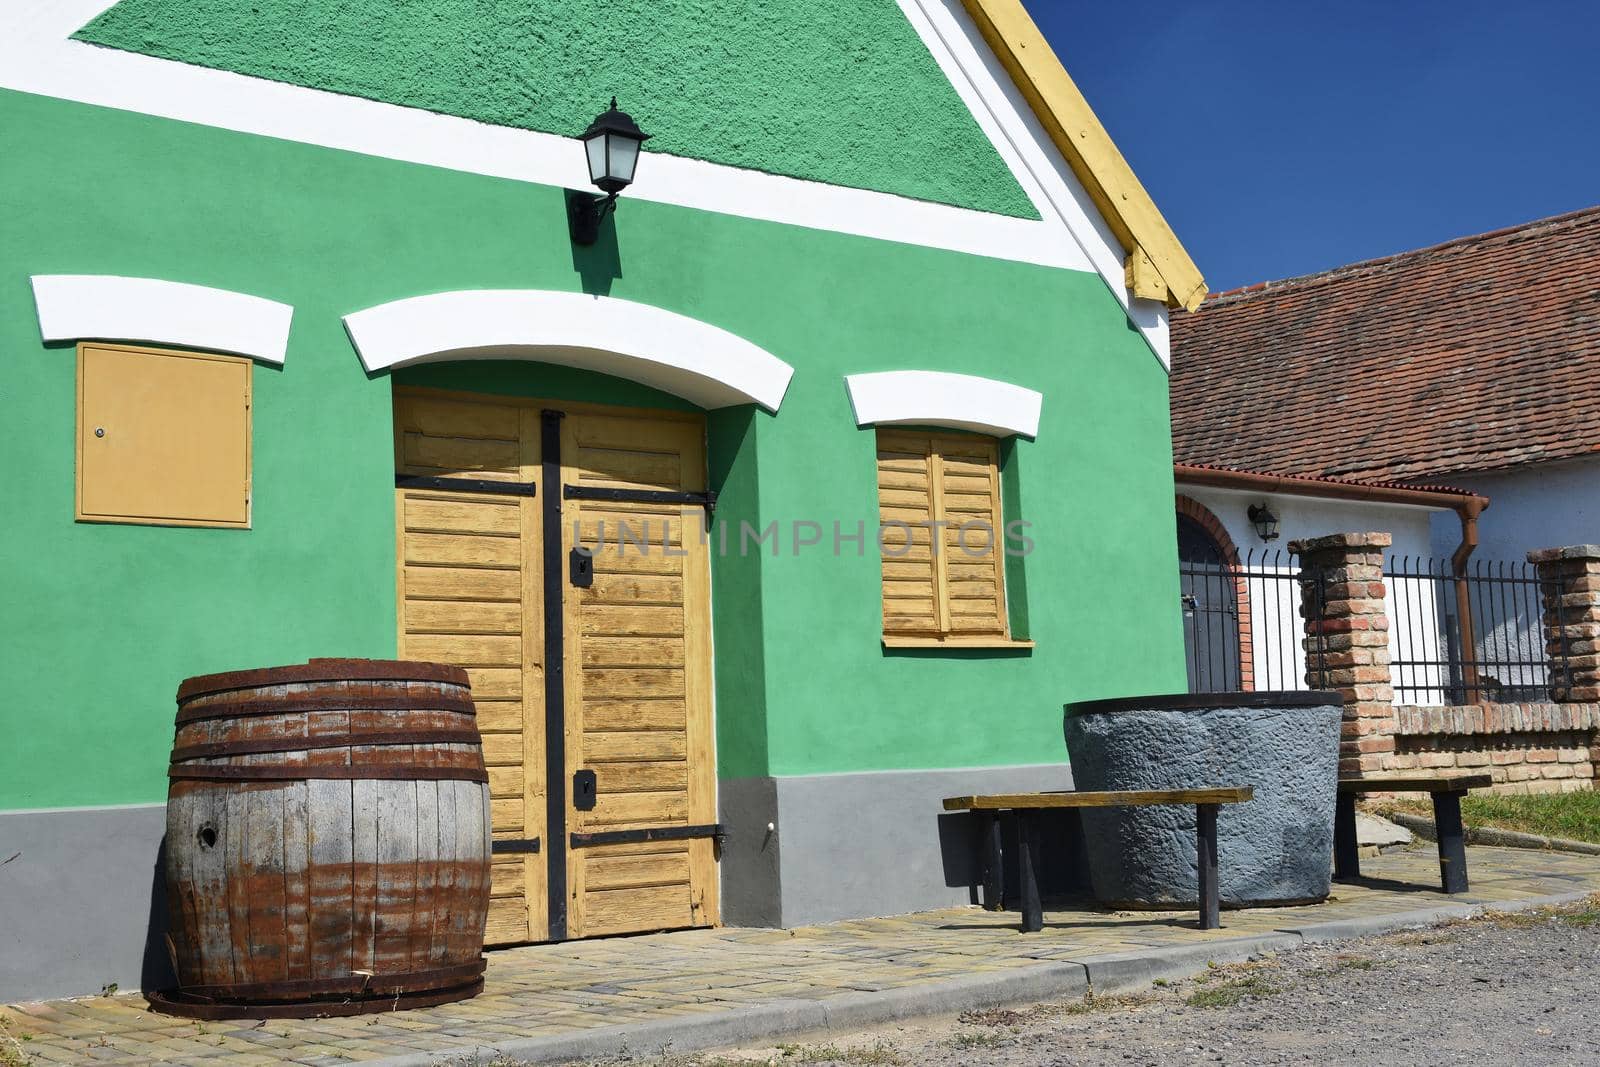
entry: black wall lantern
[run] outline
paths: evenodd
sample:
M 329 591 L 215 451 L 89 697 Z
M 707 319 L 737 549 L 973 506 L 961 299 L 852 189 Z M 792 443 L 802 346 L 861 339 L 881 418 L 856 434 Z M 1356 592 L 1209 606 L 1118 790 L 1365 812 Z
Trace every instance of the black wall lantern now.
M 1248 517 L 1262 541 L 1271 541 L 1277 539 L 1280 534 L 1280 518 L 1271 510 L 1266 503 L 1256 505 L 1251 505 L 1248 509 Z
M 617 108 L 617 101 L 613 96 L 610 108 L 595 119 L 579 138 L 584 143 L 591 182 L 606 193 L 601 196 L 579 192 L 568 192 L 569 221 L 572 239 L 578 244 L 589 245 L 596 241 L 602 219 L 614 210 L 618 194 L 633 181 L 642 143 L 651 136 L 642 132 L 631 117 Z

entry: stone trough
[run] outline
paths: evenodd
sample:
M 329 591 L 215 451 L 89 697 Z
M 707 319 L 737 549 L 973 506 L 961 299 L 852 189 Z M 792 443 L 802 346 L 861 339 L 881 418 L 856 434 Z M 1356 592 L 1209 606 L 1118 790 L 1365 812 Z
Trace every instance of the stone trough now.
M 1304 904 L 1323 901 L 1330 890 L 1341 705 L 1337 692 L 1245 692 L 1138 697 L 1067 704 L 1064 731 L 1077 790 L 1157 790 L 1249 785 L 1256 791 L 1252 801 L 1223 807 L 1218 820 L 1218 844 L 1221 900 L 1225 907 Z M 1194 908 L 1198 900 L 1195 811 L 1191 805 L 1084 810 L 1083 821 L 1092 884 L 1097 900 L 1117 907 Z

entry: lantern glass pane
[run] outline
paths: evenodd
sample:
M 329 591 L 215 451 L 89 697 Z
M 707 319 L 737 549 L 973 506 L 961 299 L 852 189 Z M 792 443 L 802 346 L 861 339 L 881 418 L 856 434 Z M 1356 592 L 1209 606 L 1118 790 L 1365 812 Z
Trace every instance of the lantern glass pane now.
M 610 158 L 610 172 L 611 176 L 625 183 L 631 183 L 633 179 L 640 147 L 640 142 L 630 137 L 619 135 L 608 135 L 608 139 L 611 143 Z
M 586 140 L 585 145 L 591 182 L 597 182 L 606 175 L 605 144 L 608 138 L 606 134 L 598 134 Z

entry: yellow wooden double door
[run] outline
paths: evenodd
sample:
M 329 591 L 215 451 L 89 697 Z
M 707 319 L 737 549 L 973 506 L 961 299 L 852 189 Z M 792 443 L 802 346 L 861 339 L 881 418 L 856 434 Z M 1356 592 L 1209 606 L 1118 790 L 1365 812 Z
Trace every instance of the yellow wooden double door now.
M 707 925 L 718 923 L 708 550 L 704 529 L 704 421 L 699 416 L 396 388 L 395 409 L 399 647 L 401 657 L 457 664 L 470 673 L 489 772 L 495 845 L 487 943 L 500 944 Z

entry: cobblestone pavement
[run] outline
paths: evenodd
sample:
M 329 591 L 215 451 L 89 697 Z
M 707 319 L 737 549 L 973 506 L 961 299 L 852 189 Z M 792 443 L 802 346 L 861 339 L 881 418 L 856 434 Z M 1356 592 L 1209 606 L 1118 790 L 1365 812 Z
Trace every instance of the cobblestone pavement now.
M 1151 1067 L 1300 1065 L 1304 1067 L 1445 1067 L 1456 1064 L 1549 1067 L 1600 1063 L 1600 1029 L 1594 1022 L 1594 1004 L 1600 996 L 1600 898 L 1561 907 L 1489 914 L 1482 918 L 1356 940 L 1324 942 L 1207 969 L 1190 979 L 1155 983 L 1121 995 L 1085 996 L 829 1033 L 824 1037 L 698 1054 L 605 1061 L 603 1067 L 850 1067 L 867 1064 L 925 1067 Z
M 433 1008 L 356 1018 L 295 1021 L 196 1023 L 154 1014 L 137 994 L 11 1005 L 0 1015 L 25 1063 L 171 1063 L 212 1065 L 329 1064 L 470 1048 L 476 1044 L 732 1010 L 779 1000 L 818 1000 L 844 994 L 893 989 L 1053 962 L 1198 945 L 1215 945 L 1314 924 L 1361 921 L 1452 904 L 1500 905 L 1559 894 L 1600 891 L 1600 859 L 1570 854 L 1484 848 L 1469 849 L 1472 892 L 1451 898 L 1439 892 L 1436 853 L 1427 847 L 1363 861 L 1364 883 L 1338 886 L 1327 904 L 1308 907 L 1226 912 L 1221 931 L 1197 931 L 1193 913 L 1107 912 L 1090 909 L 1047 911 L 1045 931 L 1021 936 L 1014 914 L 963 908 L 786 930 L 728 928 L 524 947 L 491 953 L 485 993 L 472 1001 Z

